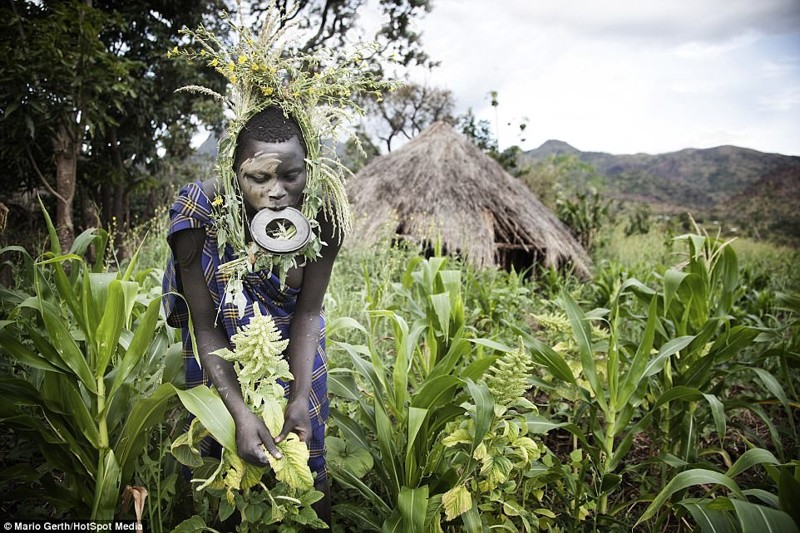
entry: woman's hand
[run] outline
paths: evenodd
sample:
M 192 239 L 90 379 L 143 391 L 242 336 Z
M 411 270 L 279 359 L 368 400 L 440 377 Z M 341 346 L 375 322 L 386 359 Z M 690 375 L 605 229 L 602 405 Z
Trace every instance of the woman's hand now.
M 281 459 L 282 455 L 269 431 L 261 418 L 252 413 L 250 410 L 245 410 L 242 414 L 235 418 L 237 451 L 240 457 L 249 463 L 259 466 L 266 466 L 268 463 L 264 448 L 276 459 Z
M 274 442 L 278 443 L 282 441 L 292 432 L 296 433 L 299 438 L 302 442 L 307 443 L 311 435 L 311 422 L 309 412 L 308 398 L 304 400 L 290 400 L 284 412 L 284 425 L 279 435 L 275 438 Z

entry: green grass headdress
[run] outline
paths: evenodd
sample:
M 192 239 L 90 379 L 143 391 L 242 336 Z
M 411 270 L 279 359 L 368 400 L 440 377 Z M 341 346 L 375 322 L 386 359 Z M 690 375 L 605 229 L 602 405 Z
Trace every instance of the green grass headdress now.
M 228 244 L 234 251 L 236 259 L 220 266 L 235 285 L 248 272 L 277 266 L 282 284 L 289 267 L 296 266 L 298 254 L 305 260 L 315 260 L 324 244 L 317 235 L 316 219 L 320 209 L 335 225 L 337 238 L 342 239 L 351 229 L 350 211 L 344 184 L 350 172 L 339 160 L 335 148 L 336 141 L 347 132 L 352 115 L 363 115 L 363 109 L 354 102 L 355 95 L 372 93 L 379 98 L 382 91 L 394 89 L 394 83 L 377 80 L 371 72 L 359 68 L 365 52 L 372 53 L 376 49 L 362 44 L 348 54 L 340 50 L 335 56 L 330 50 L 308 53 L 298 51 L 288 53 L 292 28 L 272 5 L 260 34 L 256 37 L 244 26 L 230 22 L 236 37 L 235 43 L 230 45 L 204 27 L 183 31 L 194 39 L 194 47 L 174 48 L 170 54 L 204 62 L 225 76 L 229 82 L 227 96 L 205 87 L 192 85 L 180 88 L 217 98 L 225 103 L 232 113 L 225 136 L 219 142 L 217 165 L 221 189 L 212 201 L 220 257 Z M 301 211 L 312 225 L 312 239 L 302 248 L 293 254 L 272 254 L 245 240 L 246 216 L 233 165 L 237 136 L 250 118 L 269 106 L 276 106 L 299 124 L 307 150 L 307 180 Z

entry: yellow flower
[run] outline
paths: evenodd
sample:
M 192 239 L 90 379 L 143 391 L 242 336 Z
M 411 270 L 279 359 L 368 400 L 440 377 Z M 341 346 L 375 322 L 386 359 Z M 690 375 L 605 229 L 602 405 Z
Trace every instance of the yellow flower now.
M 219 63 L 218 59 L 214 57 L 210 63 L 211 66 L 216 67 Z
M 223 198 L 220 196 L 216 196 L 212 202 L 211 203 L 212 206 L 218 207 L 222 205 L 223 203 Z
M 231 72 L 233 72 L 235 68 L 235 64 L 232 62 L 231 61 L 228 65 L 228 70 Z
M 230 79 L 231 83 L 234 83 L 234 85 L 237 81 L 237 76 L 235 74 L 231 74 Z
M 269 96 L 273 94 L 273 92 L 274 92 L 272 87 L 262 87 L 261 89 L 262 93 L 266 96 Z
M 243 54 L 238 57 L 238 63 L 240 64 L 244 64 L 246 61 L 246 56 Z

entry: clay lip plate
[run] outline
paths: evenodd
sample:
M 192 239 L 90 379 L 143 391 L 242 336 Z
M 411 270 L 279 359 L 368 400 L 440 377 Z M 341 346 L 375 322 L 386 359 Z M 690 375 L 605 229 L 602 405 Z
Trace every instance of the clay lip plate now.
M 307 244 L 311 236 L 311 229 L 308 221 L 298 209 L 287 207 L 280 210 L 265 208 L 256 213 L 250 224 L 251 234 L 256 244 L 271 253 L 283 254 L 296 252 Z M 285 220 L 292 224 L 296 229 L 295 235 L 288 239 L 279 239 L 269 236 L 267 229 L 270 224 L 276 221 Z

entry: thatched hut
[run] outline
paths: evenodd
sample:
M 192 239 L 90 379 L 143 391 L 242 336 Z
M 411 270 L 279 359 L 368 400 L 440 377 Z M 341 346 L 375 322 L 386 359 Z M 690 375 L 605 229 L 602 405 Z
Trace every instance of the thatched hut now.
M 589 277 L 590 258 L 566 228 L 523 183 L 510 175 L 494 160 L 446 123 L 438 121 L 398 150 L 374 159 L 349 181 L 349 192 L 355 216 L 355 240 L 370 242 L 385 234 L 387 225 L 392 225 L 398 238 L 429 244 L 439 239 L 446 252 L 459 254 L 475 265 L 483 267 L 493 265 L 521 270 L 536 264 L 573 268 L 578 275 Z

